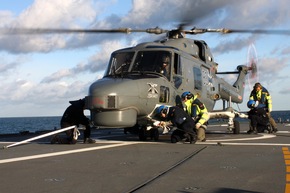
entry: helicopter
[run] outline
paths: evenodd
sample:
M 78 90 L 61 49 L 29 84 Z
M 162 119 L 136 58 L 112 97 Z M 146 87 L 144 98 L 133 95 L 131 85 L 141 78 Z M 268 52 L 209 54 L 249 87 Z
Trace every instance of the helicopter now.
M 231 107 L 231 103 L 242 103 L 244 91 L 246 74 L 251 73 L 255 76 L 256 70 L 256 64 L 252 62 L 250 66 L 242 65 L 237 66 L 237 70 L 232 72 L 218 72 L 218 65 L 215 61 L 209 47 L 205 41 L 185 38 L 185 34 L 198 34 L 208 32 L 232 33 L 230 29 L 200 29 L 194 28 L 190 30 L 177 29 L 168 31 L 158 28 L 145 29 L 145 32 L 159 34 L 166 32 L 167 37 L 158 41 L 141 43 L 135 46 L 118 50 L 112 53 L 107 69 L 103 78 L 96 81 L 90 86 L 88 96 L 86 96 L 86 108 L 90 110 L 93 123 L 99 127 L 110 128 L 137 128 L 140 140 L 145 140 L 146 137 L 153 134 L 154 139 L 158 139 L 158 129 L 152 126 L 152 114 L 156 108 L 161 105 L 182 107 L 182 103 L 181 96 L 183 92 L 188 91 L 198 96 L 205 105 L 209 111 L 210 118 L 224 118 L 228 119 L 228 130 L 236 134 L 240 132 L 239 122 L 233 119 L 236 117 L 246 117 L 246 115 L 235 110 Z M 232 85 L 218 76 L 220 74 L 238 74 L 237 81 Z M 215 105 L 218 100 L 223 100 L 223 109 L 219 110 L 213 110 Z M 129 28 L 119 30 L 129 34 L 133 31 Z M 162 68 L 165 63 L 166 69 Z
M 223 118 L 228 120 L 228 130 L 237 135 L 240 131 L 240 126 L 237 117 L 245 118 L 248 116 L 232 108 L 232 103 L 241 104 L 244 99 L 245 80 L 248 73 L 253 78 L 257 72 L 257 65 L 254 61 L 247 65 L 237 65 L 236 71 L 228 72 L 218 72 L 218 65 L 215 61 L 210 49 L 206 42 L 202 40 L 187 38 L 186 35 L 195 35 L 205 33 L 213 33 L 215 32 L 224 34 L 237 33 L 278 34 L 286 35 L 290 34 L 288 30 L 240 30 L 221 28 L 217 29 L 197 28 L 193 28 L 189 30 L 184 30 L 184 25 L 180 25 L 179 28 L 171 30 L 165 30 L 158 27 L 154 28 L 142 29 L 121 28 L 117 29 L 31 29 L 24 28 L 14 29 L 1 29 L 0 32 L 6 34 L 39 34 L 62 33 L 135 33 L 166 34 L 165 38 L 156 41 L 140 43 L 134 46 L 114 51 L 111 55 L 107 68 L 103 77 L 90 85 L 88 95 L 84 97 L 86 102 L 85 108 L 90 111 L 90 118 L 94 126 L 101 128 L 130 128 L 138 130 L 139 140 L 146 140 L 148 133 L 156 139 L 158 139 L 159 132 L 157 127 L 152 126 L 152 115 L 158 106 L 162 105 L 171 106 L 182 106 L 181 96 L 183 92 L 189 91 L 198 97 L 206 106 L 209 112 L 210 118 Z M 233 85 L 218 76 L 223 74 L 236 74 L 237 78 Z M 219 110 L 214 110 L 215 105 L 218 100 L 223 100 L 223 108 Z

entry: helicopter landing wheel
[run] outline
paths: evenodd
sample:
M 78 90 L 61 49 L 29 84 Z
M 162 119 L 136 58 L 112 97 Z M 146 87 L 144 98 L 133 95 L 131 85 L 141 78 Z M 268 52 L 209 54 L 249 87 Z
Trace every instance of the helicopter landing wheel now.
M 235 120 L 233 121 L 234 125 L 233 132 L 235 134 L 240 134 L 240 125 L 239 121 Z
M 154 128 L 150 130 L 150 134 L 151 140 L 158 141 L 159 139 L 159 132 L 157 128 Z

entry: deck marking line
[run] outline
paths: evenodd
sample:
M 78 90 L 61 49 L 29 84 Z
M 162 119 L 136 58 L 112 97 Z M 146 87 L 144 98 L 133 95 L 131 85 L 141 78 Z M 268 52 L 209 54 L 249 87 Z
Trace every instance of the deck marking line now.
M 255 137 L 249 138 L 242 138 L 228 139 L 212 140 L 206 140 L 209 142 L 213 142 L 217 141 L 215 142 L 230 141 L 242 141 L 251 140 L 266 139 L 272 138 L 276 137 L 276 135 L 268 134 L 261 134 L 262 136 Z
M 91 151 L 97 150 L 110 148 L 124 146 L 129 145 L 138 144 L 138 142 L 128 142 L 130 143 L 125 142 L 127 143 L 114 144 L 102 146 L 93 147 L 87 148 L 77 149 L 65 151 L 50 153 L 36 155 L 20 157 L 16 158 L 13 158 L 0 160 L 0 164 L 7 163 L 15 162 L 20 161 L 36 159 L 48 157 L 63 155 L 71 154 L 76 153 Z

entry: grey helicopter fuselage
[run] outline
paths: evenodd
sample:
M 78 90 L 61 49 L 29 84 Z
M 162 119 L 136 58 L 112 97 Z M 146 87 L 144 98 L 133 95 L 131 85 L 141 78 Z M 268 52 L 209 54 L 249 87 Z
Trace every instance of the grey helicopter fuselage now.
M 91 119 L 96 126 L 110 128 L 131 127 L 137 124 L 141 125 L 145 125 L 149 115 L 155 109 L 156 105 L 164 105 L 173 106 L 182 104 L 180 97 L 183 92 L 188 91 L 198 95 L 209 111 L 213 110 L 217 99 L 229 100 L 230 96 L 233 102 L 240 103 L 243 101 L 244 81 L 247 70 L 245 66 L 238 66 L 239 77 L 233 86 L 222 79 L 216 76 L 217 68 L 217 63 L 214 62 L 213 57 L 206 43 L 203 41 L 184 38 L 176 39 L 168 39 L 157 42 L 151 42 L 138 44 L 137 46 L 123 49 L 113 52 L 107 69 L 103 78 L 96 81 L 90 86 L 88 95 L 86 98 L 86 108 L 90 110 L 91 114 Z M 162 69 L 164 56 L 170 57 L 166 69 Z

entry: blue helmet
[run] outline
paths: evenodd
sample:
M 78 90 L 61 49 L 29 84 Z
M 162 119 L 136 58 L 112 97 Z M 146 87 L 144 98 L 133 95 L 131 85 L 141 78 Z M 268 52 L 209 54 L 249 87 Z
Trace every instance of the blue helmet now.
M 187 92 L 182 93 L 181 97 L 183 101 L 185 98 L 190 99 L 194 96 L 193 95 L 190 91 L 185 91 Z
M 158 114 L 164 113 L 167 114 L 168 107 L 164 105 L 162 105 L 158 107 L 156 113 L 157 111 L 157 115 Z
M 248 108 L 251 108 L 249 109 L 254 108 L 256 107 L 256 101 L 252 100 L 249 100 L 247 104 Z

